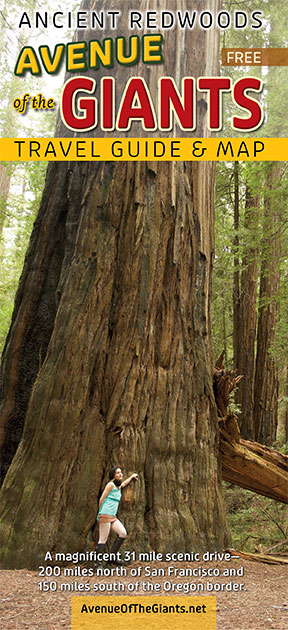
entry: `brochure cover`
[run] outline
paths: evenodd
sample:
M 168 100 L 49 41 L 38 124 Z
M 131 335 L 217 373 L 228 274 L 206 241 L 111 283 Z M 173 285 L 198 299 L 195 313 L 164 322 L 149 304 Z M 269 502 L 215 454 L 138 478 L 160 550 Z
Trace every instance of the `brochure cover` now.
M 288 605 L 286 588 L 288 475 L 287 340 L 288 311 L 287 286 L 287 7 L 283 0 L 240 2 L 213 0 L 141 0 L 137 2 L 94 0 L 8 3 L 2 0 L 0 174 L 1 284 L 1 538 L 2 622 L 4 630 L 84 630 L 138 627 L 209 630 L 284 630 L 288 623 Z

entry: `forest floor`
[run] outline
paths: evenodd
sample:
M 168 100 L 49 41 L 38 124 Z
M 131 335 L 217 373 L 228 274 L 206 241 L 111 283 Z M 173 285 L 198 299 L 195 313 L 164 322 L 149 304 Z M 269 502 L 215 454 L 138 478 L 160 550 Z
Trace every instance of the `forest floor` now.
M 245 572 L 243 577 L 232 577 L 186 578 L 148 577 L 151 583 L 161 583 L 161 593 L 145 593 L 148 599 L 150 595 L 159 596 L 168 594 L 163 591 L 163 584 L 167 579 L 176 584 L 192 581 L 205 584 L 205 591 L 194 594 L 201 597 L 216 595 L 217 619 L 217 630 L 287 630 L 288 622 L 287 566 L 273 565 L 238 559 L 229 562 L 229 566 Z M 0 574 L 1 582 L 1 629 L 6 630 L 71 630 L 71 592 L 60 592 L 61 583 L 89 582 L 91 586 L 96 582 L 111 584 L 112 579 L 108 577 L 73 578 L 73 577 L 47 578 L 39 577 L 39 573 L 26 570 L 1 570 Z M 206 585 L 208 578 L 211 583 L 226 584 L 232 581 L 245 584 L 242 591 L 234 592 L 207 592 Z M 39 592 L 39 580 L 57 581 L 57 592 Z M 125 596 L 130 594 L 127 590 L 127 585 L 132 577 L 112 578 L 125 584 Z M 195 567 L 198 563 L 172 563 L 176 568 Z M 205 562 L 205 568 L 223 568 L 222 563 L 212 562 Z M 148 566 L 155 569 L 163 567 L 167 570 L 168 564 L 152 562 Z M 169 598 L 173 604 L 173 599 L 186 594 L 182 592 L 176 592 Z M 163 616 L 158 628 L 166 626 Z M 143 595 L 142 583 L 137 595 Z M 139 563 L 134 563 L 128 568 L 139 567 Z M 111 595 L 118 595 L 121 599 L 121 593 L 105 593 Z M 72 595 L 87 595 L 86 591 Z M 193 601 L 194 593 L 188 596 Z M 96 628 L 92 621 L 91 628 Z M 88 596 L 96 593 L 92 592 Z

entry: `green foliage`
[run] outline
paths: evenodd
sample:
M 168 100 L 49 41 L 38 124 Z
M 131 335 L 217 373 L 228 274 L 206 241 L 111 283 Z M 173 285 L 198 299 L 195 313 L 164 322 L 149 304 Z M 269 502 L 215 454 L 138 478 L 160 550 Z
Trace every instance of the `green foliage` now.
M 259 551 L 259 545 L 266 549 L 288 538 L 288 529 L 287 506 L 238 487 L 225 483 L 224 486 L 224 493 L 227 509 L 227 517 L 231 532 L 232 538 L 232 544 L 235 549 L 251 552 Z
M 285 442 L 285 437 L 283 434 L 279 434 L 278 438 L 272 446 L 273 448 L 274 449 L 281 453 L 285 455 L 288 455 L 288 442 Z
M 257 30 L 248 29 L 240 30 L 229 29 L 221 33 L 221 47 L 244 48 L 287 48 L 287 32 L 288 6 L 286 0 L 254 0 L 250 2 L 240 3 L 235 0 L 224 0 L 223 8 L 232 12 L 236 10 L 253 11 L 261 11 L 264 19 L 264 28 Z M 271 66 L 269 68 L 261 66 L 241 67 L 219 67 L 222 75 L 231 77 L 233 81 L 243 76 L 256 76 L 262 79 L 264 83 L 264 88 L 260 98 L 264 109 L 265 117 L 262 126 L 253 132 L 248 132 L 247 136 L 276 137 L 286 137 L 288 133 L 288 120 L 285 114 L 288 100 L 287 68 L 283 67 Z M 224 99 L 226 111 L 224 118 L 226 125 L 219 135 L 224 136 L 231 135 L 229 119 L 239 109 L 234 107 L 232 100 L 228 97 Z M 233 135 L 239 135 L 243 138 L 243 133 L 239 134 L 234 131 Z
M 0 350 L 2 351 L 9 327 L 14 304 L 14 299 L 22 269 L 25 256 L 34 220 L 39 206 L 41 194 L 44 184 L 47 163 L 42 162 L 20 163 L 13 171 L 9 195 L 5 205 L 5 219 L 2 237 L 0 243 L 0 257 L 1 261 L 0 270 Z

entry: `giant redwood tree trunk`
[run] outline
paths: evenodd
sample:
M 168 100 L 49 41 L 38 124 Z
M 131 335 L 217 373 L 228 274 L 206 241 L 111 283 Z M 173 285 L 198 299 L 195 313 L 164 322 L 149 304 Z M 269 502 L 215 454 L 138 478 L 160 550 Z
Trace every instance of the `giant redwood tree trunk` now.
M 219 445 L 216 407 L 213 394 L 210 337 L 210 297 L 213 250 L 213 216 L 214 166 L 210 163 L 123 163 L 50 164 L 39 216 L 37 220 L 17 297 L 17 312 L 14 316 L 6 352 L 4 408 L 11 424 L 21 389 L 21 372 L 28 361 L 27 350 L 33 327 L 47 316 L 47 328 L 40 324 L 32 354 L 35 360 L 23 408 L 28 404 L 23 437 L 2 486 L 2 538 L 5 548 L 3 566 L 35 567 L 47 549 L 66 551 L 85 549 L 87 534 L 95 522 L 98 496 L 111 465 L 121 465 L 126 473 L 139 471 L 139 481 L 123 499 L 121 515 L 130 533 L 129 547 L 139 549 L 200 549 L 221 547 L 227 534 L 219 483 Z M 165 65 L 152 69 L 171 76 L 192 75 L 212 75 L 216 73 L 217 33 L 194 32 L 187 48 L 187 31 L 174 30 L 165 35 Z M 206 133 L 205 119 L 200 117 L 198 134 Z M 205 4 L 216 14 L 219 3 L 212 1 Z M 150 3 L 139 2 L 139 10 Z

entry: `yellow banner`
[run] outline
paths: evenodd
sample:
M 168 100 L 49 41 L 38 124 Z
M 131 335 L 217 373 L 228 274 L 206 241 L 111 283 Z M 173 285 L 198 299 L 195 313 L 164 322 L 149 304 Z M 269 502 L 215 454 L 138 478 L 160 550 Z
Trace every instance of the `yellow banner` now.
M 106 596 L 102 597 L 80 596 L 72 597 L 71 624 L 71 630 L 92 630 L 96 629 L 107 630 L 115 629 L 120 630 L 147 630 L 147 626 L 151 630 L 176 630 L 216 630 L 216 597 L 211 596 L 207 597 L 189 596 L 163 596 L 159 597 L 149 596 Z
M 162 161 L 284 161 L 288 160 L 288 138 L 155 138 L 0 138 L 0 161 L 7 161 Z

